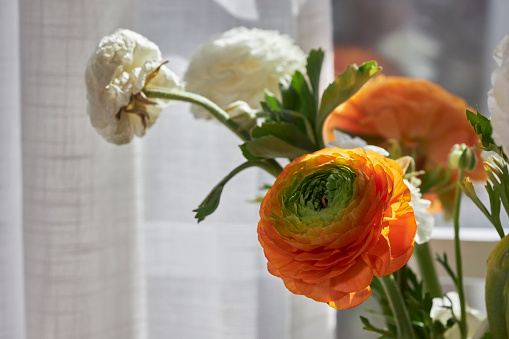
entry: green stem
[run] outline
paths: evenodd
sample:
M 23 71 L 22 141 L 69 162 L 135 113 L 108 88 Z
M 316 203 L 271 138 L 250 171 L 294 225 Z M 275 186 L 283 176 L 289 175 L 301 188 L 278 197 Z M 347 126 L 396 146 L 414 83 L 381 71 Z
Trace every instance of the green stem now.
M 197 94 L 179 90 L 154 90 L 144 89 L 143 91 L 146 96 L 150 98 L 157 98 L 171 100 L 176 100 L 188 102 L 198 105 L 208 110 L 216 119 L 222 123 L 240 138 L 245 141 L 250 139 L 248 132 L 242 130 L 236 122 L 232 120 L 228 114 L 211 100 Z
M 433 259 L 432 252 L 428 242 L 422 244 L 415 244 L 414 249 L 414 254 L 417 261 L 418 268 L 423 281 L 425 292 L 429 292 L 432 298 L 439 298 L 443 297 L 443 294 L 436 270 L 435 263 Z
M 393 275 L 392 275 L 387 275 L 380 278 L 380 281 L 387 297 L 393 314 L 396 322 L 397 332 L 398 339 L 416 339 L 413 329 L 408 312 L 407 308 L 402 295 L 397 283 Z
M 323 137 L 323 127 L 324 121 L 317 121 L 317 123 L 315 129 L 315 137 L 318 149 L 322 149 L 325 148 L 325 143 Z
M 461 318 L 459 322 L 461 333 L 461 339 L 467 339 L 467 324 L 466 307 L 463 283 L 462 264 L 461 247 L 459 235 L 459 217 L 461 198 L 462 192 L 460 187 L 460 183 L 462 182 L 464 174 L 464 169 L 459 169 L 457 185 L 455 194 L 454 211 L 453 217 L 454 223 L 454 231 L 455 235 L 454 240 L 456 261 L 457 289 L 460 302 L 461 310 Z
M 260 160 L 257 165 L 259 167 L 265 170 L 266 171 L 270 174 L 277 178 L 277 176 L 283 171 L 282 167 L 278 164 L 276 160 L 272 159 L 267 159 L 263 160 Z

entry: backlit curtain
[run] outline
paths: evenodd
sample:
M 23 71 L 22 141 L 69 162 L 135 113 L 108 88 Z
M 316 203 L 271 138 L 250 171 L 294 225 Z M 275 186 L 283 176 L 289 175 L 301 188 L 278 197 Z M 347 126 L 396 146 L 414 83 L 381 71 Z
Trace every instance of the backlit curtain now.
M 236 26 L 276 29 L 293 37 L 304 50 L 322 46 L 328 54 L 324 71 L 326 81 L 331 80 L 332 72 L 330 4 L 328 0 L 152 0 L 148 1 L 124 0 L 3 0 L 0 4 L 0 100 L 2 104 L 0 144 L 0 339 L 219 338 L 333 338 L 334 315 L 327 306 L 287 292 L 280 281 L 267 272 L 256 232 L 258 205 L 246 202 L 263 193 L 258 188 L 274 179 L 253 169 L 235 178 L 226 189 L 217 213 L 196 225 L 192 212 L 218 180 L 242 161 L 235 136 L 215 122 L 195 120 L 185 104 L 168 107 L 143 139 L 121 147 L 109 144 L 94 132 L 85 113 L 84 71 L 86 62 L 101 37 L 120 27 L 136 30 L 158 44 L 171 69 L 182 77 L 192 52 L 212 35 Z

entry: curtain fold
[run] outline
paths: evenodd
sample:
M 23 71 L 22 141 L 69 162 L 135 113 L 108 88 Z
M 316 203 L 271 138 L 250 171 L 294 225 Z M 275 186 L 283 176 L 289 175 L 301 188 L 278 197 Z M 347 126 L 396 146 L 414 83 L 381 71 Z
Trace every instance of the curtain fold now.
M 308 338 L 311 333 L 320 338 L 333 338 L 329 307 L 289 293 L 280 280 L 270 275 L 257 239 L 258 205 L 246 201 L 264 193 L 258 188 L 274 179 L 254 168 L 234 178 L 225 190 L 218 212 L 197 225 L 192 212 L 215 184 L 242 161 L 236 137 L 214 121 L 196 121 L 185 103 L 167 108 L 145 137 L 126 146 L 109 145 L 93 129 L 86 114 L 84 71 L 88 59 L 101 37 L 120 27 L 136 30 L 158 44 L 171 69 L 182 76 L 194 50 L 212 35 L 240 25 L 278 30 L 290 35 L 305 49 L 321 47 L 332 53 L 330 0 L 309 1 L 295 0 L 192 0 L 109 1 L 87 0 L 3 0 L 0 5 L 0 36 L 3 48 L 0 52 L 0 96 L 6 109 L 1 114 L 5 129 L 0 138 L 0 337 L 10 339 L 65 339 L 254 338 L 261 339 Z M 331 62 L 324 70 L 326 78 L 332 70 Z
M 19 85 L 18 4 L 16 0 L 5 0 L 0 3 L 0 39 L 3 47 L 0 51 L 0 101 L 3 107 L 0 114 L 3 130 L 0 134 L 0 290 L 0 338 L 15 339 L 24 337 L 24 314 L 22 266 L 21 213 L 21 172 L 20 145 Z
M 21 131 L 23 178 L 23 221 L 26 318 L 27 339 L 71 338 L 142 338 L 143 329 L 142 279 L 139 273 L 140 257 L 138 253 L 140 214 L 139 170 L 136 164 L 136 145 L 117 147 L 108 144 L 93 131 L 85 113 L 86 105 L 83 74 L 87 60 L 101 37 L 119 26 L 132 24 L 134 17 L 132 1 L 88 1 L 45 0 L 37 1 L 20 0 L 19 4 L 20 26 Z

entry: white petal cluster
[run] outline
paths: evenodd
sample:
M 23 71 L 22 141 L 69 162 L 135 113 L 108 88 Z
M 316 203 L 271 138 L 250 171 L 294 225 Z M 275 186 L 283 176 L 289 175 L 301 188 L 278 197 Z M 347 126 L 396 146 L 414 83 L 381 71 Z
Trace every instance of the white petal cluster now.
M 368 145 L 366 141 L 359 137 L 353 137 L 348 134 L 343 132 L 339 130 L 334 130 L 335 139 L 327 144 L 327 147 L 336 147 L 344 149 L 348 149 L 359 148 L 369 151 L 373 151 L 385 157 L 389 157 L 389 152 L 382 148 L 377 146 L 372 145 Z
M 185 76 L 186 90 L 206 97 L 224 109 L 233 102 L 240 100 L 244 101 L 254 109 L 260 109 L 260 101 L 264 101 L 264 93 L 265 89 L 273 93 L 279 93 L 278 85 L 280 77 L 292 75 L 296 70 L 305 71 L 306 57 L 304 53 L 293 41 L 289 36 L 283 35 L 276 31 L 239 27 L 230 30 L 218 36 L 214 37 L 198 49 L 193 56 Z M 197 118 L 213 118 L 210 114 L 200 107 L 193 105 L 192 111 Z
M 417 226 L 417 231 L 415 241 L 418 244 L 422 244 L 428 242 L 431 238 L 431 234 L 435 223 L 434 218 L 427 210 L 431 204 L 430 200 L 422 199 L 422 195 L 419 188 L 420 180 L 416 178 L 409 180 L 405 179 L 404 181 L 411 193 L 411 200 L 410 205 L 413 209 L 416 220 Z
M 88 103 L 87 110 L 92 124 L 96 129 L 107 141 L 117 144 L 124 144 L 130 142 L 134 135 L 143 136 L 147 128 L 154 123 L 162 109 L 169 103 L 165 100 L 155 99 L 147 100 L 141 92 L 144 88 L 151 89 L 165 89 L 180 88 L 179 80 L 175 74 L 163 65 L 161 53 L 157 45 L 137 33 L 124 29 L 119 29 L 110 35 L 103 37 L 88 62 L 85 75 Z
M 509 129 L 509 35 L 508 33 L 498 45 L 495 50 L 493 56 L 499 67 L 491 75 L 492 88 L 488 93 L 488 107 L 491 114 L 491 117 L 493 129 L 493 137 L 496 143 L 497 144 L 502 146 L 505 153 L 509 155 L 509 133 L 507 132 Z
M 444 298 L 434 298 L 432 302 L 432 307 L 430 313 L 431 318 L 439 321 L 446 326 L 448 320 L 453 317 L 453 313 L 456 318 L 461 319 L 461 310 L 459 297 L 456 292 L 448 292 Z M 467 313 L 467 326 L 468 328 L 467 339 L 480 339 L 488 330 L 488 323 L 487 316 L 477 309 L 472 308 L 467 305 L 466 311 Z M 461 339 L 459 324 L 455 323 L 452 327 L 447 330 L 444 334 L 445 339 Z

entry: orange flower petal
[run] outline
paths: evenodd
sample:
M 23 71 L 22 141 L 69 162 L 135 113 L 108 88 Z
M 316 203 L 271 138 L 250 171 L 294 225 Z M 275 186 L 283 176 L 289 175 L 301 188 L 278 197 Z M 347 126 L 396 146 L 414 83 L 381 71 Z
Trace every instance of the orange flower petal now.
M 334 139 L 333 130 L 338 129 L 364 138 L 371 144 L 387 148 L 391 139 L 398 141 L 403 149 L 404 155 L 416 156 L 417 170 L 430 170 L 439 166 L 448 169 L 448 157 L 453 144 L 464 143 L 470 146 L 481 145 L 479 140 L 466 118 L 466 109 L 471 109 L 463 99 L 452 94 L 436 84 L 423 80 L 400 77 L 391 77 L 377 76 L 362 87 L 359 91 L 343 104 L 337 107 L 327 120 L 325 126 L 325 136 L 330 141 Z M 473 180 L 483 181 L 487 178 L 482 161 L 480 157 L 481 151 L 476 149 L 478 160 L 475 170 L 465 173 Z M 443 196 L 442 199 L 449 199 L 451 196 Z

